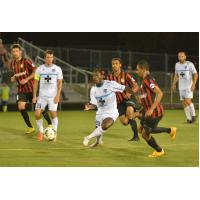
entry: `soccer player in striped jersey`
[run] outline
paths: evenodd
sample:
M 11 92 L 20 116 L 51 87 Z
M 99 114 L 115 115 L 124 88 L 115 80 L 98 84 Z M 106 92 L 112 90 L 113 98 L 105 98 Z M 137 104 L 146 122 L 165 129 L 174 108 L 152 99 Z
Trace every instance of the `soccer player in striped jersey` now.
M 20 45 L 18 44 L 14 44 L 11 48 L 11 53 L 13 58 L 10 62 L 8 67 L 12 70 L 14 75 L 11 78 L 11 82 L 16 82 L 17 84 L 18 90 L 17 99 L 18 109 L 20 112 L 25 122 L 28 127 L 28 129 L 26 132 L 27 134 L 32 133 L 35 131 L 30 121 L 29 116 L 27 112 L 26 107 L 27 102 L 28 102 L 32 103 L 33 93 L 34 74 L 36 68 L 30 59 L 26 58 L 22 56 L 22 49 Z M 50 126 L 51 122 L 51 121 L 47 112 L 44 112 L 43 115 L 44 117 L 47 121 Z
M 142 78 L 142 81 L 140 91 L 140 97 L 141 103 L 143 106 L 143 113 L 144 114 L 140 115 L 141 119 L 141 128 L 142 136 L 149 146 L 156 150 L 151 154 L 150 153 L 149 157 L 159 157 L 165 154 L 164 150 L 157 143 L 153 136 L 150 135 L 153 133 L 164 133 L 162 132 L 169 134 L 169 135 L 173 141 L 174 140 L 176 136 L 176 128 L 174 127 L 170 128 L 158 127 L 158 124 L 162 118 L 164 114 L 163 105 L 162 107 L 161 101 L 163 94 L 163 93 L 159 87 L 155 80 L 151 75 L 149 69 L 149 65 L 147 61 L 143 60 L 141 60 L 137 65 L 137 70 L 138 76 Z
M 175 68 L 175 74 L 173 82 L 172 90 L 175 91 L 176 89 L 176 85 L 177 81 L 179 84 L 179 88 L 180 100 L 182 101 L 185 113 L 187 120 L 188 123 L 194 123 L 194 122 L 196 119 L 196 117 L 194 105 L 191 99 L 193 98 L 193 93 L 195 89 L 196 84 L 198 77 L 198 75 L 195 67 L 193 63 L 189 61 L 186 60 L 186 53 L 182 51 L 181 50 L 178 54 L 178 56 L 179 62 L 176 63 Z
M 117 92 L 116 94 L 117 102 L 117 106 L 119 113 L 119 118 L 122 124 L 126 126 L 127 126 L 129 123 L 131 127 L 133 132 L 133 136 L 128 140 L 130 141 L 138 141 L 139 139 L 137 125 L 136 121 L 133 118 L 133 114 L 136 110 L 138 105 L 136 101 L 135 95 L 131 95 L 131 94 L 125 91 L 123 93 Z M 131 76 L 131 75 L 126 72 L 125 73 L 122 69 L 122 62 L 120 58 L 113 58 L 112 61 L 112 73 L 107 77 L 109 78 L 106 79 L 115 81 L 120 84 L 130 87 L 135 94 L 138 90 L 138 86 L 136 82 Z

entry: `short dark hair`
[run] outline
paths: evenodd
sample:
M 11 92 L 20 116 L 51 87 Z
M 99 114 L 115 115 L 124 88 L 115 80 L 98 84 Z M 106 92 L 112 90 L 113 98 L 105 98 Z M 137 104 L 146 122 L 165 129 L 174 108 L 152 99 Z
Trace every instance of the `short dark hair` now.
M 119 61 L 122 66 L 122 62 L 121 58 L 116 58 L 118 57 L 114 58 L 113 57 L 112 61 Z
M 22 50 L 22 47 L 20 46 L 21 45 L 16 43 L 12 45 L 11 48 L 12 49 L 19 48 L 17 49 Z
M 104 75 L 104 70 L 103 70 L 100 68 L 95 68 L 93 71 L 93 73 L 101 73 L 99 74 Z
M 54 51 L 53 50 L 49 50 L 49 49 L 45 51 L 45 58 L 47 54 L 54 55 Z
M 136 64 L 141 68 L 147 70 L 149 70 L 150 66 L 149 68 L 149 63 L 145 60 L 141 60 Z
M 179 54 L 180 53 L 184 53 L 185 55 L 186 56 L 187 56 L 186 52 L 182 50 L 177 53 Z

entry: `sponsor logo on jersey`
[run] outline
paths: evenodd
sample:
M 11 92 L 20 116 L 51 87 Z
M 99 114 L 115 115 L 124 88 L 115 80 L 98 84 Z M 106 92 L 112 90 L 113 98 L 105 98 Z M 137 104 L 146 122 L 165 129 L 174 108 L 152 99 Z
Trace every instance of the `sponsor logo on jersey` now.
M 55 69 L 52 69 L 52 72 L 55 72 Z
M 155 84 L 151 83 L 150 86 L 153 90 L 155 88 Z
M 107 93 L 107 89 L 102 90 L 105 92 L 103 93 Z

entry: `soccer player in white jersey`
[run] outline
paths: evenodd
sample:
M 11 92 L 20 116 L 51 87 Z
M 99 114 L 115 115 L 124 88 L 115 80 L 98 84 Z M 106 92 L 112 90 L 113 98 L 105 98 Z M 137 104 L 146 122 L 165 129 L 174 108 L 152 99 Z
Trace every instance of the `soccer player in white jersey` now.
M 48 109 L 49 109 L 52 120 L 52 127 L 56 132 L 57 133 L 58 122 L 57 113 L 57 108 L 61 93 L 63 76 L 61 68 L 53 63 L 54 55 L 53 51 L 49 50 L 48 49 L 45 53 L 45 64 L 42 65 L 37 68 L 35 74 L 34 88 L 33 97 L 33 103 L 36 103 L 35 110 L 35 116 L 38 129 L 38 140 L 41 141 L 43 140 L 43 120 L 41 114 L 45 109 L 45 108 L 48 104 Z M 39 95 L 37 98 L 38 85 L 39 87 Z
M 85 137 L 83 142 L 84 146 L 88 146 L 90 141 L 93 137 L 97 139 L 95 143 L 91 145 L 90 146 L 90 147 L 94 147 L 100 143 L 99 138 L 104 134 L 107 129 L 111 127 L 118 117 L 119 115 L 117 107 L 116 97 L 115 92 L 122 92 L 126 91 L 132 94 L 134 94 L 133 93 L 132 89 L 124 85 L 122 85 L 114 81 L 103 80 L 104 76 L 101 72 L 102 71 L 98 69 L 94 71 L 93 76 L 93 81 L 96 85 L 91 88 L 90 95 L 90 103 L 89 103 L 85 105 L 85 109 L 86 111 L 97 108 L 96 117 L 96 129 L 89 135 Z
M 194 105 L 191 99 L 193 99 L 193 93 L 195 89 L 196 81 L 197 83 L 198 75 L 196 69 L 193 63 L 189 61 L 186 60 L 186 53 L 182 51 L 181 50 L 178 54 L 178 58 L 179 62 L 176 63 L 175 68 L 175 74 L 173 82 L 172 89 L 174 92 L 176 89 L 176 83 L 178 82 L 179 87 L 180 99 L 182 101 L 184 108 L 185 113 L 187 120 L 188 123 L 194 123 L 194 122 L 196 118 Z

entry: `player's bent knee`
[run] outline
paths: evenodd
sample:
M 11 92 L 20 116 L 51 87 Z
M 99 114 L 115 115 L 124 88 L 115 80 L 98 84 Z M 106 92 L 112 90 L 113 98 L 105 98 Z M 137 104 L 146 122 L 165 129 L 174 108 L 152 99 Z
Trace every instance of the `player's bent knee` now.
M 144 128 L 142 131 L 142 138 L 147 141 L 149 139 L 149 135 L 145 130 Z
M 35 117 L 37 120 L 41 118 L 41 115 L 42 111 L 40 110 L 36 110 L 35 113 Z
M 191 103 L 191 99 L 186 99 L 185 102 L 186 106 L 190 105 Z
M 125 118 L 120 118 L 120 122 L 125 126 L 127 126 L 129 124 L 129 120 Z
M 112 118 L 108 118 L 103 121 L 101 126 L 103 130 L 107 130 L 109 128 L 113 125 L 114 121 Z
M 182 104 L 185 108 L 187 105 L 185 101 L 182 101 Z
M 24 104 L 18 104 L 18 110 L 20 110 L 20 111 L 25 109 L 26 108 Z
M 52 119 L 56 118 L 57 116 L 57 112 L 51 111 L 50 114 Z

